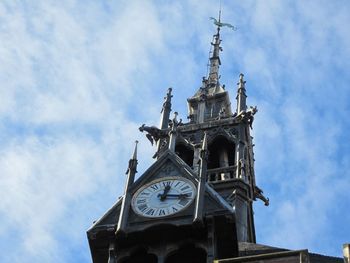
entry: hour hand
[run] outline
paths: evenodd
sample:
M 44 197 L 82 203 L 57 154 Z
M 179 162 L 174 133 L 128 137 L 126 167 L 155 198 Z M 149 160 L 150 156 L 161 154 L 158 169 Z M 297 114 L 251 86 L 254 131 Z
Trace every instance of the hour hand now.
M 158 194 L 158 197 L 160 197 L 160 200 L 163 201 L 165 200 L 168 195 L 168 191 L 169 192 L 171 188 L 170 185 L 166 185 L 162 194 Z

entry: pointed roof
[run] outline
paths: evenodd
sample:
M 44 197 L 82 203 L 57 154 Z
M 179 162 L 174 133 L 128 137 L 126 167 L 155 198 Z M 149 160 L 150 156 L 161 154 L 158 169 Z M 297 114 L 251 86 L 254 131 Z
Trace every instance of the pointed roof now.
M 177 155 L 168 149 L 163 155 L 140 176 L 132 186 L 131 189 L 132 192 L 136 192 L 139 187 L 144 184 L 154 179 L 157 175 L 161 169 L 165 167 L 167 163 L 172 165 L 175 169 L 181 173 L 177 176 L 182 176 L 193 181 L 196 186 L 198 183 L 198 177 L 190 167 Z M 223 214 L 234 214 L 234 210 L 210 185 L 206 183 L 205 188 L 205 209 L 208 213 Z M 106 231 L 109 229 L 114 228 L 117 222 L 119 215 L 123 197 L 120 197 L 114 205 L 98 220 L 94 223 L 88 231 L 88 236 L 99 231 Z M 189 222 L 192 222 L 192 218 Z

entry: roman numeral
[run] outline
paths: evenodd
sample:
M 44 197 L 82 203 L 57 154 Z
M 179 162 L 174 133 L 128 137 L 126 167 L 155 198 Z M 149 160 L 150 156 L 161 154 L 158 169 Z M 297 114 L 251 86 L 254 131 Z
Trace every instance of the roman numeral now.
M 153 208 L 150 208 L 145 214 L 153 216 L 153 215 L 155 211 Z
M 146 199 L 138 199 L 136 203 L 139 205 L 139 204 L 143 204 L 146 203 Z
M 148 208 L 147 204 L 143 204 L 139 206 L 138 205 L 138 209 L 142 212 L 146 211 Z
M 152 189 L 155 191 L 159 189 L 158 185 L 156 184 L 155 184 L 151 186 L 151 190 Z
M 167 182 L 162 182 L 162 183 L 164 187 L 169 186 L 171 186 L 173 182 L 169 181 L 165 181 Z
M 176 188 L 179 184 L 180 184 L 182 183 L 178 181 L 175 185 L 174 187 Z
M 166 215 L 165 210 L 164 209 L 160 209 L 158 213 L 159 216 Z
M 190 188 L 191 187 L 187 185 L 182 188 L 181 187 L 181 191 L 183 191 Z
M 141 194 L 139 195 L 146 196 L 150 195 L 150 193 L 146 192 L 141 192 Z
M 185 206 L 189 201 L 189 199 L 181 199 L 178 204 L 182 206 Z
M 179 210 L 177 208 L 173 206 L 172 208 L 172 212 L 177 212 Z

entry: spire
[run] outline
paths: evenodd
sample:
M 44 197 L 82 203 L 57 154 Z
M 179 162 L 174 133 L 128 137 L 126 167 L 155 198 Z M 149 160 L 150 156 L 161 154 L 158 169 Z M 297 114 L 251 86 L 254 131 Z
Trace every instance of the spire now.
M 175 152 L 176 139 L 177 135 L 177 127 L 182 124 L 182 119 L 180 119 L 180 121 L 177 120 L 178 112 L 174 112 L 174 117 L 172 121 L 171 122 L 171 129 L 169 133 L 170 136 L 169 141 L 169 150 L 172 150 L 170 151 Z
M 209 18 L 214 21 L 214 23 L 217 27 L 217 32 L 213 37 L 213 42 L 211 42 L 211 44 L 214 48 L 213 49 L 212 55 L 209 60 L 210 60 L 209 67 L 210 65 L 208 78 L 210 86 L 211 87 L 215 87 L 219 85 L 219 67 L 221 64 L 220 56 L 220 51 L 222 51 L 220 35 L 220 28 L 224 26 L 228 27 L 234 30 L 236 30 L 236 28 L 230 24 L 221 22 L 221 4 L 220 2 L 220 7 L 218 20 L 212 17 Z
M 172 94 L 171 96 L 172 89 L 173 88 L 169 87 L 166 96 L 164 97 L 164 101 L 161 112 L 160 126 L 159 128 L 163 130 L 164 130 L 168 129 L 169 123 L 170 114 L 171 110 L 171 99 L 173 96 Z M 160 139 L 160 140 L 157 141 L 157 149 L 156 156 L 160 151 L 161 147 L 164 142 L 164 141 Z
M 135 145 L 133 153 L 131 159 L 129 160 L 128 171 L 127 169 L 127 174 L 131 172 L 129 171 L 134 171 L 132 172 L 136 173 L 137 163 L 138 165 L 137 156 L 137 146 L 138 142 L 136 139 L 135 144 Z
M 129 212 L 129 209 L 131 201 L 131 196 L 130 189 L 134 182 L 137 166 L 138 161 L 137 160 L 137 146 L 138 142 L 136 139 L 135 143 L 135 147 L 131 158 L 129 161 L 128 169 L 126 173 L 127 174 L 127 178 L 124 190 L 124 193 L 122 201 L 120 213 L 116 231 L 116 234 L 119 235 L 123 234 L 125 232 L 126 224 Z M 115 261 L 110 261 L 113 262 Z
M 246 111 L 247 106 L 246 105 L 246 92 L 245 85 L 246 81 L 244 81 L 244 73 L 243 75 L 241 72 L 239 81 L 237 84 L 238 86 L 236 99 L 237 101 L 237 114 L 238 114 L 243 111 Z
M 208 77 L 209 83 L 211 87 L 217 86 L 218 85 L 219 75 L 219 67 L 221 64 L 220 56 L 220 51 L 222 51 L 222 49 L 220 46 L 221 41 L 220 36 L 220 27 L 218 24 L 217 28 L 217 32 L 213 37 L 213 42 L 211 42 L 212 47 L 213 45 L 213 50 L 212 55 L 209 60 L 210 60 L 209 76 Z M 219 24 L 220 22 L 220 14 L 219 16 Z
M 136 139 L 135 144 L 135 146 L 133 154 L 131 159 L 133 160 L 137 160 L 137 146 L 138 142 Z
M 164 96 L 164 101 L 163 106 L 161 112 L 161 118 L 160 125 L 160 129 L 167 129 L 169 124 L 169 118 L 171 110 L 171 100 L 172 96 L 171 94 L 172 90 L 171 86 L 169 89 L 168 87 L 168 91 L 165 97 Z

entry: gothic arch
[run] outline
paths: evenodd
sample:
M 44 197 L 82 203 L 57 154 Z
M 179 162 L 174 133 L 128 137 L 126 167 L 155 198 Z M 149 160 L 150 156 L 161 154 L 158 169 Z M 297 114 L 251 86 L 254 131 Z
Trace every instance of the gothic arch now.
M 209 152 L 208 165 L 208 169 L 212 169 L 231 166 L 235 165 L 235 145 L 233 141 L 228 139 L 227 136 L 219 135 L 220 136 L 216 136 L 210 140 L 208 148 Z
M 217 127 L 219 128 L 215 128 L 208 131 L 208 141 L 209 145 L 213 141 L 218 137 L 224 137 L 228 140 L 227 141 L 231 142 L 235 144 L 237 143 L 237 131 L 235 128 L 227 129 L 229 128 Z

